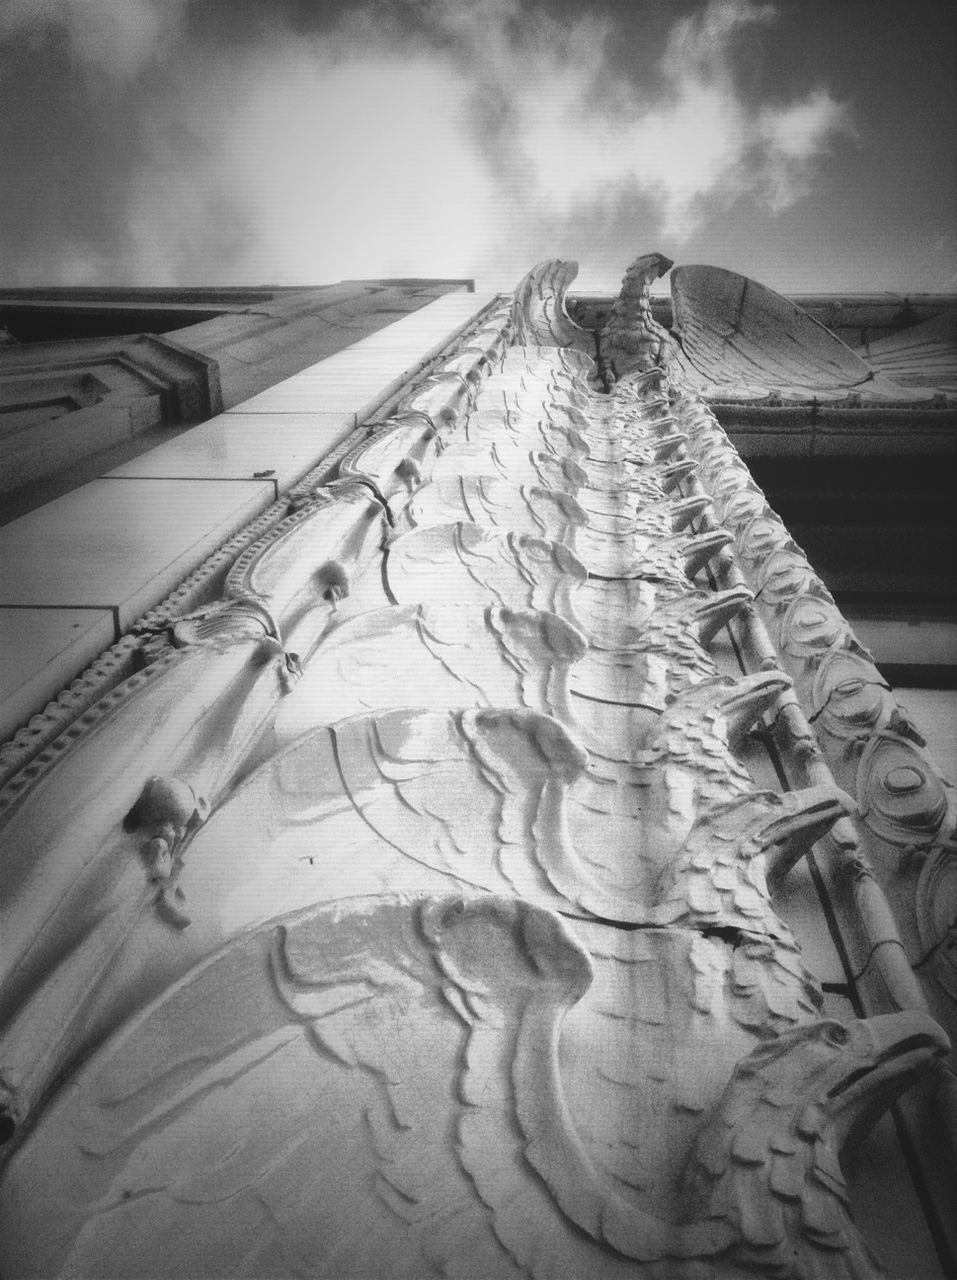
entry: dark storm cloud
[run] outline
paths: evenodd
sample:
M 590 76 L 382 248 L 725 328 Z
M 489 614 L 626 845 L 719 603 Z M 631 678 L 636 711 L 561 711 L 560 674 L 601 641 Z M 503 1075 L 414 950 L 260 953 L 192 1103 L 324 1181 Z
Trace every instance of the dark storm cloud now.
M 594 284 L 613 284 L 634 252 L 653 247 L 762 272 L 761 257 L 780 264 L 791 250 L 807 271 L 809 243 L 840 219 L 842 171 L 857 166 L 858 201 L 872 182 L 867 120 L 851 107 L 865 83 L 843 49 L 827 60 L 796 14 L 810 10 L 818 28 L 838 30 L 840 5 L 773 5 L 745 0 L 606 0 L 583 9 L 569 0 L 412 0 L 361 5 L 285 0 L 9 0 L 0 12 L 4 172 L 19 175 L 0 192 L 5 276 L 8 282 L 307 282 L 374 274 L 476 275 L 488 287 L 507 287 L 534 259 L 559 253 L 584 259 Z M 924 256 L 949 260 L 947 245 Z

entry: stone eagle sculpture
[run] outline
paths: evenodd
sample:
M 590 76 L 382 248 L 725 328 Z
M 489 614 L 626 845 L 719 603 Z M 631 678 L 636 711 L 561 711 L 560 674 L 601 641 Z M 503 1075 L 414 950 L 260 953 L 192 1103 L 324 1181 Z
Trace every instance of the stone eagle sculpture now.
M 837 1154 L 863 1113 L 888 1101 L 946 1046 L 937 1026 L 920 1014 L 902 1014 L 851 1023 L 817 1020 L 759 1045 L 741 1060 L 688 1152 L 663 1158 L 659 1176 L 678 1190 L 669 1210 L 602 1170 L 579 1131 L 575 1104 L 596 1062 L 565 1041 L 566 1014 L 592 986 L 593 961 L 557 915 L 512 899 L 358 897 L 286 917 L 234 940 L 148 1005 L 83 1066 L 9 1164 L 0 1195 L 3 1272 L 20 1276 L 156 1274 L 235 1277 L 272 1275 L 416 1277 L 440 1273 L 478 1277 L 710 1277 L 811 1275 L 861 1280 L 874 1274 L 874 1261 L 851 1220 Z M 661 1108 L 649 1081 L 617 1096 L 633 1109 Z
M 810 688 L 821 734 L 845 746 L 888 703 L 883 688 L 851 689 L 840 614 L 823 587 L 802 601 L 811 573 L 736 454 L 685 385 L 695 329 L 684 325 L 682 348 L 655 319 L 649 288 L 672 264 L 654 253 L 635 263 L 603 334 L 579 326 L 565 302 L 575 263 L 543 262 L 399 393 L 392 416 L 363 427 L 291 493 L 267 533 L 209 575 L 206 598 L 154 611 L 136 631 L 140 665 L 0 793 L 4 922 L 12 942 L 0 998 L 0 1274 L 25 1280 L 67 1276 L 517 1280 L 867 1280 L 880 1268 L 853 1221 L 840 1152 L 948 1049 L 946 1037 L 920 1007 L 842 1022 L 826 1016 L 825 989 L 803 957 L 779 885 L 827 835 L 861 899 L 871 870 L 846 858 L 853 799 L 836 785 L 798 712 Z M 950 811 L 943 795 L 915 792 L 920 754 L 896 718 L 845 768 L 867 825 L 897 846 Z M 914 873 L 939 938 L 952 889 L 943 845 Z M 878 942 L 894 945 L 887 913 Z

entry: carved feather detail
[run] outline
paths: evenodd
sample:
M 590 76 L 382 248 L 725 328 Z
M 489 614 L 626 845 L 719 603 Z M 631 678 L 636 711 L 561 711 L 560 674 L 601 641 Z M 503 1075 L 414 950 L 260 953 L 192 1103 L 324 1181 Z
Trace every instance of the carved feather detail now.
M 572 605 L 574 590 L 587 578 L 587 571 L 572 551 L 560 543 L 523 534 L 498 532 L 461 521 L 414 530 L 390 543 L 382 574 L 394 603 L 415 603 L 437 597 L 449 603 L 498 604 L 515 609 L 532 608 L 554 612 L 572 623 L 576 620 Z
M 764 1274 L 789 1274 L 797 1251 L 813 1257 L 814 1274 L 863 1278 L 871 1261 L 847 1214 L 835 1149 L 873 1088 L 859 1079 L 873 1072 L 882 1091 L 921 1067 L 944 1047 L 940 1033 L 920 1014 L 850 1025 L 821 1022 L 787 1031 L 744 1057 L 684 1162 L 684 1216 L 654 1213 L 595 1164 L 577 1127 L 567 1088 L 589 1062 L 563 1052 L 569 1016 L 593 986 L 593 962 L 558 917 L 524 903 L 490 897 L 407 900 L 390 896 L 347 900 L 284 917 L 240 936 L 173 985 L 86 1063 L 9 1165 L 0 1195 L 7 1256 L 17 1256 L 19 1274 L 143 1274 L 160 1256 L 167 1272 L 227 1276 L 276 1274 L 420 1276 L 436 1269 L 456 1275 L 564 1277 L 569 1272 L 614 1278 L 699 1276 L 705 1258 L 718 1276 L 757 1266 Z M 628 1090 L 605 1095 L 605 1105 L 628 1106 Z M 638 1091 L 639 1109 L 654 1104 Z
M 581 659 L 588 645 L 582 632 L 552 613 L 510 610 L 501 606 L 407 605 L 362 614 L 343 623 L 329 634 L 305 677 L 280 708 L 275 723 L 277 741 L 287 743 L 312 728 L 372 710 L 411 705 L 438 709 L 484 705 L 526 707 L 572 722 L 567 693 L 567 669 Z
M 565 292 L 578 273 L 578 262 L 554 259 L 536 265 L 516 287 L 511 317 L 518 343 L 524 344 L 573 348 L 586 353 L 594 353 L 594 338 L 588 331 L 582 329 L 569 318 L 565 306 Z
M 828 776 L 796 714 L 801 697 L 811 705 L 875 839 L 898 849 L 937 843 L 909 869 L 927 925 L 919 937 L 944 988 L 953 852 L 943 842 L 954 807 L 904 713 L 888 712 L 891 694 L 702 402 L 681 390 L 712 369 L 714 334 L 684 323 L 692 274 L 678 275 L 685 351 L 654 318 L 650 284 L 671 268 L 657 253 L 631 267 L 602 338 L 574 323 L 564 298 L 577 265 L 554 259 L 526 276 L 511 302 L 478 312 L 454 347 L 428 360 L 386 421 L 361 428 L 289 496 L 288 517 L 247 548 L 219 585 L 226 555 L 164 613 L 145 653 L 157 668 L 114 713 L 103 703 L 82 745 L 107 794 L 79 804 L 77 751 L 51 756 L 23 801 L 13 796 L 4 858 L 16 948 L 0 1031 L 0 1270 L 36 1279 L 56 1275 L 865 1280 L 877 1266 L 852 1222 L 838 1155 L 844 1142 L 945 1050 L 945 1038 L 922 1013 L 849 1023 L 822 1020 L 823 992 L 776 910 L 778 881 L 855 803 L 830 782 L 781 795 L 757 789 L 746 764 L 814 782 Z M 799 373 L 837 349 L 801 328 Z M 730 374 L 753 347 L 761 377 L 777 366 L 746 326 Z M 758 717 L 773 711 L 776 756 L 757 760 L 771 733 L 748 736 Z

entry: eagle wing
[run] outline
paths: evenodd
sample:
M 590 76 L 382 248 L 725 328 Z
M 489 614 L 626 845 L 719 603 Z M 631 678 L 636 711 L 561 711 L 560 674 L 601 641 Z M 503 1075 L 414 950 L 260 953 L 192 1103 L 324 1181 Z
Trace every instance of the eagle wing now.
M 762 938 L 733 943 L 689 930 L 652 929 L 624 930 L 593 921 L 576 921 L 570 926 L 591 957 L 595 978 L 583 998 L 567 1013 L 562 1040 L 565 1092 L 573 1122 L 597 1168 L 639 1204 L 667 1219 L 680 1219 L 685 1211 L 677 1196 L 681 1176 L 703 1122 L 720 1099 L 737 1061 L 761 1043 L 771 1026 L 780 1033 L 820 1015 L 820 993 L 795 950 Z
M 533 484 L 516 485 L 498 476 L 486 475 L 456 474 L 437 479 L 420 487 L 402 510 L 396 522 L 397 536 L 410 530 L 457 521 L 471 521 L 484 527 L 496 528 L 543 537 L 571 544 L 578 527 L 586 523 L 587 515 L 571 495 Z
M 437 479 L 455 475 L 499 475 L 508 480 L 537 484 L 556 490 L 574 494 L 586 481 L 585 473 L 576 462 L 543 449 L 512 442 L 507 438 L 493 442 L 450 444 L 433 466 L 430 477 Z
M 853 391 L 868 400 L 926 398 L 929 392 L 895 384 L 875 371 L 862 357 L 793 302 L 753 280 L 722 268 L 703 266 L 678 266 L 671 278 L 676 330 L 681 340 L 677 355 L 683 380 L 699 394 L 761 399 L 773 391 L 787 399 L 842 399 Z M 728 325 L 728 316 L 735 316 L 733 328 Z
M 550 611 L 574 623 L 576 619 L 572 603 L 576 589 L 586 580 L 587 572 L 575 555 L 560 543 L 523 534 L 486 529 L 470 523 L 458 522 L 414 530 L 389 543 L 382 570 L 389 594 L 396 603 L 416 603 L 430 599 L 450 603 L 499 604 L 518 609 L 532 608 Z
M 284 743 L 313 728 L 365 712 L 412 705 L 440 710 L 478 706 L 522 706 L 564 718 L 568 666 L 580 658 L 587 644 L 579 631 L 553 614 L 488 607 L 425 604 L 400 606 L 374 611 L 348 620 L 327 635 L 301 680 L 282 702 L 275 721 L 276 737 Z
M 557 1044 L 562 1016 L 591 980 L 589 962 L 556 917 L 523 904 L 491 898 L 411 901 L 390 897 L 345 901 L 283 918 L 237 939 L 188 973 L 90 1058 L 40 1121 L 7 1169 L 0 1204 L 5 1268 L 20 1275 L 154 1275 L 160 1259 L 164 1276 L 518 1276 L 535 1253 L 580 1262 L 596 1248 L 579 1238 L 522 1155 L 527 1141 L 561 1146 L 563 1117 L 544 1114 L 517 1122 L 515 1097 L 528 1091 L 529 1045 Z M 611 1258 L 607 1272 L 592 1260 L 587 1273 L 625 1276 L 628 1270 Z M 527 1211 L 500 1229 L 501 1202 Z M 561 1100 L 560 1081 L 541 1106 Z
M 533 413 L 526 413 L 506 392 L 504 402 L 499 408 L 480 409 L 470 413 L 464 425 L 465 439 L 476 444 L 487 444 L 507 440 L 546 450 L 558 456 L 567 456 L 579 461 L 590 454 L 590 442 L 582 432 L 588 428 L 588 418 L 569 409 L 567 405 L 557 405 L 544 398 Z
M 515 289 L 511 318 L 516 331 L 516 341 L 544 347 L 572 348 L 589 356 L 594 352 L 594 336 L 570 319 L 566 310 L 565 299 L 566 290 L 578 274 L 578 263 L 572 260 L 553 259 L 537 264 L 523 279 Z

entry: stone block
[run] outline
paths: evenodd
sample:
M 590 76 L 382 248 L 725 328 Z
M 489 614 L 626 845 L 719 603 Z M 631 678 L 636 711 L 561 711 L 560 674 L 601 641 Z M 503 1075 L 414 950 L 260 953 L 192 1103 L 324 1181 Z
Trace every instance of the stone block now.
M 338 413 L 278 414 L 237 413 L 224 414 L 163 445 L 109 472 L 107 478 L 127 478 L 238 480 L 266 479 L 274 482 L 278 491 L 283 492 L 297 481 L 352 430 L 354 414 Z
M 274 497 L 274 485 L 269 480 L 98 479 L 0 529 L 0 606 L 75 607 L 116 610 L 119 629 L 126 630 L 140 614 L 160 600 L 220 544 L 267 507 Z

